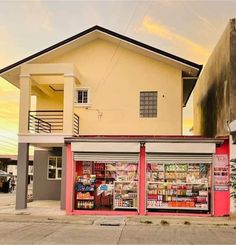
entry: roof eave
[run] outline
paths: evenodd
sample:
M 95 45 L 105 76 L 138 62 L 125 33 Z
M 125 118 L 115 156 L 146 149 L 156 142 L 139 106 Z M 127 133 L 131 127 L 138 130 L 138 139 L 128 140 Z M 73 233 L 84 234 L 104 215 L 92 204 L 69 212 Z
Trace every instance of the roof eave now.
M 188 66 L 196 70 L 200 70 L 201 69 L 201 65 L 195 63 L 172 54 L 156 48 L 138 41 L 128 37 L 115 32 L 109 30 L 97 25 L 94 26 L 88 29 L 62 41 L 38 52 L 21 60 L 1 69 L 0 70 L 0 75 L 2 75 L 7 72 L 19 66 L 24 63 L 28 62 L 44 54 L 62 46 L 75 40 L 85 35 L 97 30 L 130 43 L 156 53 L 160 55 L 164 56 Z

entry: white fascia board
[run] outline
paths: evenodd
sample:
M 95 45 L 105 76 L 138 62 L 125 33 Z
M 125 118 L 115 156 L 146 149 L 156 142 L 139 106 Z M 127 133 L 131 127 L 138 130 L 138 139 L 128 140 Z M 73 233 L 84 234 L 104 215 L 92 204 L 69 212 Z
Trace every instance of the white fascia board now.
M 216 147 L 215 143 L 146 143 L 146 152 L 149 153 L 208 153 L 210 154 L 215 153 Z
M 64 138 L 69 136 L 70 138 L 71 136 L 72 135 L 56 134 L 37 134 L 38 135 L 32 134 L 21 134 L 19 135 L 18 136 L 18 142 L 21 143 L 41 144 L 46 143 L 64 144 Z
M 139 153 L 140 151 L 140 144 L 138 143 L 118 142 L 72 142 L 71 144 L 71 148 L 72 152 L 123 152 L 128 153 L 126 152 Z

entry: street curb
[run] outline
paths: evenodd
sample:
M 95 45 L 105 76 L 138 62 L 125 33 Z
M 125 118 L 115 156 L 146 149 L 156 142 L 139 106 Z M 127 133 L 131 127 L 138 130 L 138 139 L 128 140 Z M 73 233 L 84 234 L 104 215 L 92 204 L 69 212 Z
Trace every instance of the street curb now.
M 29 213 L 15 214 L 0 214 L 0 222 L 4 222 L 35 223 L 53 223 L 87 225 L 115 224 L 120 223 L 121 226 L 125 225 L 128 226 L 163 226 L 183 226 L 187 227 L 194 226 L 201 226 L 224 227 L 234 227 L 236 230 L 236 220 L 226 219 L 218 219 L 212 220 L 202 219 L 198 217 L 196 218 L 182 217 L 178 218 L 162 217 L 146 217 L 148 216 L 133 217 L 123 216 L 119 218 L 124 220 L 119 220 L 111 216 L 78 216 L 80 215 L 74 216 L 56 216 L 50 215 L 46 216 L 41 216 L 33 215 Z

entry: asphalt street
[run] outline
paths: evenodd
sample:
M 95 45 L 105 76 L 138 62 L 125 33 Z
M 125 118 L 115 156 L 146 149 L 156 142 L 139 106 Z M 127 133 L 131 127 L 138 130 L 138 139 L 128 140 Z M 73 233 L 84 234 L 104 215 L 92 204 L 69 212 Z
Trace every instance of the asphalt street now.
M 108 226 L 97 223 L 90 225 L 72 224 L 52 223 L 8 222 L 0 222 L 0 244 L 4 245 L 13 244 L 25 245 L 26 244 L 38 244 L 42 245 L 61 244 L 97 244 L 95 245 L 104 244 L 167 244 L 182 244 L 180 245 L 189 244 L 214 244 L 225 245 L 229 244 L 234 245 L 236 244 L 236 227 L 232 226 L 203 226 L 181 225 L 151 225 L 147 224 L 133 225 L 121 224 L 118 226 Z

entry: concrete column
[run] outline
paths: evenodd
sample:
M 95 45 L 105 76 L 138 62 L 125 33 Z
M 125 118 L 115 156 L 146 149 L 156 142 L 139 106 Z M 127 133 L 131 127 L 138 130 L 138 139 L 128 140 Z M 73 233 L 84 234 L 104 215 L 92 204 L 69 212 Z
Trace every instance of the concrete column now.
M 27 208 L 27 204 L 28 176 L 28 172 L 29 152 L 29 144 L 27 143 L 19 143 L 18 146 L 18 151 L 17 170 L 17 178 L 16 197 L 16 209 L 22 209 Z
M 71 148 L 71 144 L 68 144 L 66 147 L 66 212 L 67 214 L 71 214 L 73 213 L 74 205 L 74 182 L 73 184 L 74 178 L 73 178 L 75 170 L 74 167 L 74 163 Z
M 62 171 L 61 188 L 61 209 L 64 210 L 66 205 L 66 146 L 63 146 L 62 151 Z
M 145 147 L 144 143 L 141 143 L 140 146 L 140 155 L 139 172 L 140 176 L 139 177 L 139 214 L 141 215 L 145 215 L 146 213 L 146 156 Z
M 28 114 L 30 109 L 31 93 L 31 81 L 30 76 L 20 76 L 20 101 L 19 120 L 19 133 L 28 133 Z
M 75 78 L 72 76 L 66 76 L 65 74 L 64 81 L 64 93 L 63 118 L 63 133 L 66 134 L 72 135 L 73 133 L 73 124 L 74 106 L 74 94 L 75 82 Z

